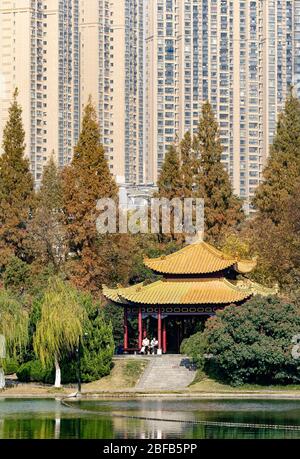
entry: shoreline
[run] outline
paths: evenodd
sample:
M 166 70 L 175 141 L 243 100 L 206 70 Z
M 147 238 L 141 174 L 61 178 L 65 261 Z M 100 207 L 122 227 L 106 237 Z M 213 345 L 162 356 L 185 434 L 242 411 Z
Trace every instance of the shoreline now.
M 51 393 L 47 392 L 36 393 L 32 392 L 24 393 L 8 390 L 0 391 L 0 401 L 6 399 L 51 399 L 60 400 L 67 399 L 71 401 L 86 400 L 117 399 L 157 398 L 184 399 L 182 398 L 191 399 L 207 400 L 226 399 L 230 399 L 243 400 L 247 399 L 286 400 L 300 400 L 300 393 L 289 391 L 267 391 L 221 392 L 194 392 L 190 391 L 178 392 L 153 392 L 125 391 L 112 392 L 107 391 L 99 392 L 82 392 L 81 396 L 76 396 L 73 389 L 70 393 L 55 392 Z

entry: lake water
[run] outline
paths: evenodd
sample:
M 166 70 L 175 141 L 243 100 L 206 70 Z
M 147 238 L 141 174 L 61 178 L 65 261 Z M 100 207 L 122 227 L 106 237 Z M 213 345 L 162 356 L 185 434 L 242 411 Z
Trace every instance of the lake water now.
M 9 399 L 0 399 L 0 439 L 123 439 L 130 438 L 141 439 L 283 439 L 300 439 L 300 401 L 248 400 L 239 401 L 235 400 L 153 399 L 147 399 L 88 401 L 83 401 L 72 403 L 72 408 L 63 406 L 59 401 L 46 399 L 31 400 Z M 239 426 L 240 423 L 245 424 L 291 425 L 299 426 L 299 430 L 291 431 L 279 430 L 275 428 L 267 429 Z M 223 421 L 233 423 L 234 427 L 222 426 Z M 204 425 L 202 421 L 219 423 L 217 425 Z M 149 418 L 147 419 L 135 419 L 134 417 Z M 201 421 L 194 424 L 190 422 Z

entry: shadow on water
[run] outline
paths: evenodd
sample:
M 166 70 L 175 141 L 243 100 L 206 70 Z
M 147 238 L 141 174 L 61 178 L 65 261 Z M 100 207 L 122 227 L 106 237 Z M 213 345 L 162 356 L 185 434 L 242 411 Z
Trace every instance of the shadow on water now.
M 300 427 L 300 401 L 248 400 L 216 400 L 212 401 L 206 400 L 143 399 L 121 400 L 81 401 L 73 403 L 71 408 L 63 406 L 59 401 L 51 400 L 34 400 L 0 399 L 0 438 L 17 439 L 70 439 L 74 438 L 89 439 L 118 439 L 134 438 L 157 439 L 179 438 L 194 439 L 232 439 L 261 439 L 300 438 L 300 430 L 278 430 L 274 428 L 263 429 L 229 426 L 222 425 L 225 422 L 235 424 L 256 424 L 291 425 Z M 196 422 L 217 423 L 221 425 L 204 425 Z M 152 419 L 165 419 L 160 421 Z

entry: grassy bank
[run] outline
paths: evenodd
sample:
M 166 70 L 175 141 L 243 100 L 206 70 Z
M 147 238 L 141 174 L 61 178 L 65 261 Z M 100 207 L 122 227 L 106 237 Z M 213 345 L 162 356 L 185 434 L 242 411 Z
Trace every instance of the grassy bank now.
M 226 392 L 231 393 L 252 392 L 251 391 L 260 393 L 273 391 L 271 392 L 299 392 L 300 395 L 300 385 L 284 385 L 286 386 L 278 385 L 267 385 L 245 384 L 241 386 L 235 387 L 212 379 L 205 375 L 201 374 L 197 374 L 194 381 L 187 390 L 189 392 L 202 393 L 200 392 L 211 393 L 222 393 Z
M 147 360 L 127 360 L 118 360 L 114 361 L 114 366 L 112 370 L 110 375 L 101 379 L 101 380 L 86 384 L 83 387 L 84 392 L 91 391 L 120 391 L 134 388 L 144 371 L 148 363 Z
M 276 386 L 246 385 L 235 387 L 219 382 L 210 378 L 204 374 L 198 374 L 192 384 L 185 391 L 164 391 L 159 394 L 162 396 L 185 396 L 198 398 L 215 398 L 219 396 L 225 398 L 227 393 L 229 397 L 244 397 L 248 396 L 261 398 L 266 397 L 281 398 L 279 397 L 300 398 L 300 385 Z M 109 395 L 122 397 L 147 396 L 151 397 L 151 392 L 139 391 L 135 391 L 135 387 L 146 367 L 149 361 L 143 359 L 131 360 L 114 360 L 114 366 L 110 375 L 92 383 L 83 384 L 82 391 L 86 396 L 93 395 L 100 397 Z M 20 398 L 31 397 L 64 397 L 76 392 L 77 386 L 66 386 L 59 390 L 56 389 L 52 386 L 30 383 L 14 385 L 6 388 L 5 391 L 0 392 L 0 398 L 16 397 Z M 153 397 L 159 393 L 152 392 Z
M 116 360 L 110 375 L 101 379 L 101 380 L 82 385 L 82 392 L 92 392 L 125 391 L 134 388 L 139 379 L 143 373 L 147 365 L 147 360 Z M 60 389 L 56 389 L 52 386 L 36 383 L 17 383 L 16 377 L 11 380 L 8 378 L 6 390 L 0 392 L 0 397 L 8 397 L 12 396 L 27 397 L 33 396 L 34 397 L 45 396 L 47 397 L 66 396 L 77 391 L 77 385 L 65 386 Z

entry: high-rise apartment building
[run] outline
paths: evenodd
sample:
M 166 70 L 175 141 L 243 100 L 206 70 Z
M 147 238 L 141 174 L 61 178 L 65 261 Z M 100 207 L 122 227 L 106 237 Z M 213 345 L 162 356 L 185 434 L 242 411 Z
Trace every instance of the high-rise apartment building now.
M 294 80 L 294 84 L 298 92 L 299 97 L 300 95 L 300 0 L 294 0 L 293 23 L 293 45 L 294 67 L 294 71 L 295 75 Z
M 145 133 L 146 178 L 148 182 L 156 181 L 167 150 L 172 143 L 178 139 L 183 137 L 186 131 L 194 131 L 198 125 L 201 100 L 199 92 L 202 79 L 200 59 L 200 36 L 201 32 L 200 15 L 200 0 L 146 0 L 145 4 L 146 56 L 146 70 L 145 89 L 146 93 L 145 112 L 146 134 Z
M 0 142 L 2 143 L 3 128 L 7 120 L 7 113 L 15 87 L 19 88 L 19 101 L 23 109 L 23 118 L 26 135 L 26 153 L 29 157 L 32 171 L 37 185 L 41 178 L 43 168 L 53 150 L 57 163 L 62 166 L 71 160 L 74 146 L 79 134 L 79 58 L 78 0 L 0 0 Z
M 90 95 L 98 108 L 101 136 L 109 163 L 111 171 L 120 183 L 125 182 L 134 184 L 143 183 L 145 166 L 144 159 L 144 6 L 144 0 L 80 0 L 80 42 L 81 64 L 80 80 L 81 100 L 81 113 Z
M 300 69 L 300 26 L 299 22 L 300 14 L 299 1 L 274 0 L 146 0 L 146 112 L 145 157 L 147 162 L 146 177 L 148 181 L 155 181 L 168 146 L 182 137 L 187 130 L 196 131 L 203 101 L 207 100 L 211 102 L 219 123 L 221 140 L 224 147 L 222 160 L 232 180 L 235 190 L 245 201 L 246 208 L 251 209 L 249 202 L 262 178 L 262 172 L 276 128 L 277 115 L 282 110 L 289 85 L 293 83 L 296 74 Z
M 222 160 L 231 178 L 235 190 L 245 201 L 245 207 L 251 210 L 250 200 L 262 178 L 262 173 L 274 135 L 278 113 L 282 110 L 289 86 L 294 83 L 300 95 L 300 0 L 0 0 L 0 140 L 13 90 L 18 85 L 20 92 L 20 101 L 23 107 L 27 147 L 36 181 L 40 179 L 44 164 L 53 148 L 61 166 L 72 158 L 73 146 L 79 136 L 80 118 L 90 95 L 97 106 L 102 139 L 111 171 L 120 183 L 125 182 L 134 185 L 156 182 L 168 147 L 182 138 L 186 131 L 196 132 L 203 101 L 207 100 L 211 102 L 220 126 L 220 136 L 224 148 Z

